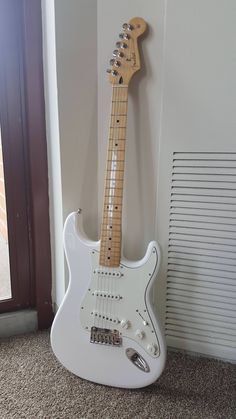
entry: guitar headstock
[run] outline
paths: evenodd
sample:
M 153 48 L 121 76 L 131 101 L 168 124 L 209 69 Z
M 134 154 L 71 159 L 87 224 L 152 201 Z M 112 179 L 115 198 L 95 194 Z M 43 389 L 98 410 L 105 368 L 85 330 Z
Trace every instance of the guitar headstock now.
M 123 33 L 119 34 L 120 40 L 116 44 L 116 48 L 113 52 L 113 57 L 110 61 L 111 68 L 106 71 L 109 73 L 109 80 L 113 85 L 117 85 L 121 84 L 128 85 L 134 73 L 140 69 L 140 60 L 138 48 L 138 37 L 144 33 L 147 27 L 146 22 L 141 18 L 137 17 L 130 20 L 129 23 L 124 23 L 122 27 Z

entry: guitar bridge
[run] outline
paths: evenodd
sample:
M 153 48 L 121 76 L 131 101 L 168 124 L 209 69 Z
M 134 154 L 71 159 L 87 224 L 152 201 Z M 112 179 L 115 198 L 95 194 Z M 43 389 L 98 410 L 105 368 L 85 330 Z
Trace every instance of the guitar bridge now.
M 122 342 L 122 338 L 121 338 L 118 330 L 111 330 L 103 328 L 93 327 L 91 328 L 90 341 L 92 343 L 105 345 L 114 346 L 121 346 Z

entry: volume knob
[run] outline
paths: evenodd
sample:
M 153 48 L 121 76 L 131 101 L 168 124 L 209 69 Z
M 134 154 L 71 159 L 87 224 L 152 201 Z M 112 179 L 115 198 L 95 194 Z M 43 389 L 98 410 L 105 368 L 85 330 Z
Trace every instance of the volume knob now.
M 138 329 L 137 329 L 135 333 L 135 336 L 139 338 L 141 341 L 143 339 L 145 334 L 144 333 L 142 330 Z
M 147 351 L 152 355 L 156 355 L 158 350 L 157 345 L 153 343 L 151 343 L 147 345 Z

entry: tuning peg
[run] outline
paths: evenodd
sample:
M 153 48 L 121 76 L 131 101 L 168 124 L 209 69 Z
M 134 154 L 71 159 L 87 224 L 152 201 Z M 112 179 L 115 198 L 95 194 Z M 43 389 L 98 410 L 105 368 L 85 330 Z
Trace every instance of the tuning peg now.
M 107 69 L 107 71 L 106 69 L 107 73 L 111 74 L 113 76 L 117 76 L 118 74 L 119 73 L 115 70 Z
M 111 59 L 110 61 L 110 65 L 113 66 L 114 65 L 116 67 L 120 67 L 120 62 L 114 59 Z
M 113 51 L 113 56 L 116 57 L 122 58 L 124 56 L 123 52 L 119 51 L 117 49 Z
M 125 30 L 127 30 L 131 31 L 133 28 L 134 27 L 130 24 L 125 23 L 122 25 L 122 29 Z
M 116 44 L 117 49 L 118 48 L 122 48 L 123 49 L 127 48 L 127 44 L 125 43 L 119 42 L 119 40 Z
M 126 33 L 120 33 L 119 36 L 121 39 L 125 39 L 126 40 L 130 39 L 130 35 Z

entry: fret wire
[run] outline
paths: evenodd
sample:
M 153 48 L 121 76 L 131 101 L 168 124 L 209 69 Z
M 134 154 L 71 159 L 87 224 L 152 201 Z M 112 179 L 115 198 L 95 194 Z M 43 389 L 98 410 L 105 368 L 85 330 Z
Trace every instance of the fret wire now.
M 118 233 L 122 232 L 120 230 L 121 225 L 117 224 L 118 225 L 112 225 L 111 223 L 107 224 L 109 223 L 103 223 L 101 226 L 101 230 L 104 231 L 108 232 L 108 231 L 112 234 L 113 231 Z
M 122 189 L 123 191 L 123 188 L 119 188 L 118 186 L 106 186 L 105 189 L 116 189 L 121 190 Z
M 106 161 L 111 162 L 124 162 L 124 160 L 119 160 L 109 159 Z
M 119 241 L 112 240 L 112 243 L 119 244 L 121 242 Z
M 124 181 L 122 180 L 124 179 L 117 179 L 111 178 L 107 178 L 107 183 L 109 180 L 113 181 L 114 180 L 120 182 Z
M 118 210 L 112 210 L 105 208 L 104 209 L 104 213 L 114 212 L 112 213 L 115 214 L 121 215 L 122 211 L 117 209 Z
M 120 253 L 121 250 L 117 245 L 116 248 L 114 246 L 112 250 L 111 245 L 110 247 L 108 243 L 106 247 L 104 250 L 105 250 L 109 253 L 112 254 L 112 252 L 119 253 Z
M 111 247 L 114 249 L 120 249 L 121 246 L 119 245 L 115 245 L 114 243 L 110 244 L 110 242 L 106 242 L 108 243 L 101 245 L 101 249 L 103 246 L 104 248 Z
M 125 142 L 127 113 L 128 91 L 128 86 L 113 86 L 112 95 L 112 107 L 108 147 L 108 157 L 107 162 L 104 197 L 103 220 L 101 227 L 100 263 L 101 264 L 107 266 L 118 266 L 120 262 L 121 244 L 122 207 L 123 195 L 124 164 L 125 156 Z M 122 117 L 118 123 L 116 123 L 116 118 Z

